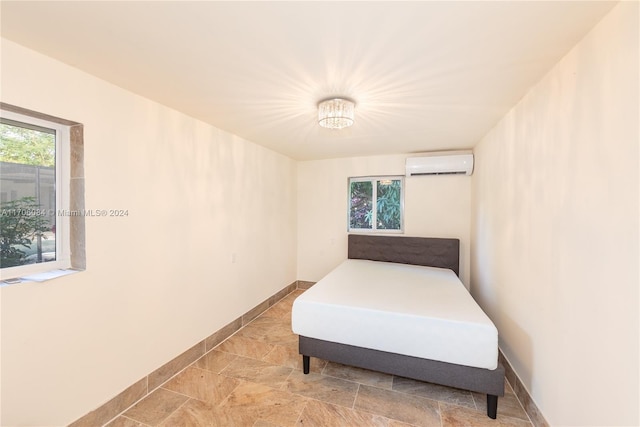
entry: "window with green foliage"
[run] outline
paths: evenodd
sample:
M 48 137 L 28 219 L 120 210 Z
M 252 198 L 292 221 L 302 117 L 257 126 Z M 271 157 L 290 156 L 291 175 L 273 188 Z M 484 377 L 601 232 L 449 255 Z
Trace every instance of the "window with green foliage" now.
M 85 216 L 104 216 L 93 214 L 94 210 L 86 210 L 84 203 L 84 126 L 80 123 L 0 102 L 0 286 L 17 283 L 48 280 L 78 271 L 83 271 L 86 267 L 85 234 Z
M 403 177 L 359 177 L 349 179 L 349 231 L 356 231 L 403 232 L 403 203 L 404 199 L 403 188 Z
M 55 177 L 56 151 L 56 130 L 21 122 L 1 118 L 0 125 L 0 200 L 1 204 L 0 219 L 0 267 L 5 268 L 56 260 L 56 181 Z
M 62 234 L 69 228 L 58 218 L 57 211 L 63 207 L 61 187 L 61 183 L 68 185 L 68 179 L 61 172 L 66 165 L 59 153 L 64 145 L 68 146 L 68 131 L 66 127 L 56 123 L 3 111 L 0 121 L 0 265 L 2 278 L 41 271 L 42 268 L 17 269 L 23 267 L 47 263 L 46 269 L 66 267 L 68 255 L 68 244 Z

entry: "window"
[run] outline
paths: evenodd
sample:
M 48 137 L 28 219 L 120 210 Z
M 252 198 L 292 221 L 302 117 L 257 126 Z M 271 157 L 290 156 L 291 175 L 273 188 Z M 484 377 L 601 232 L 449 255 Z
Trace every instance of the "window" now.
M 403 232 L 403 208 L 404 202 L 403 177 L 359 177 L 349 179 L 349 231 Z
M 2 104 L 0 120 L 0 280 L 7 280 L 72 267 L 84 269 L 84 219 L 74 219 L 73 224 L 76 231 L 72 239 L 70 215 L 71 200 L 70 196 L 71 156 L 72 145 L 81 146 L 82 142 L 82 125 Z M 82 193 L 75 192 L 75 204 L 84 206 Z M 75 125 L 76 129 L 73 145 L 71 141 L 71 130 Z M 71 257 L 72 249 L 78 249 L 73 263 Z M 81 149 L 76 161 L 82 163 Z

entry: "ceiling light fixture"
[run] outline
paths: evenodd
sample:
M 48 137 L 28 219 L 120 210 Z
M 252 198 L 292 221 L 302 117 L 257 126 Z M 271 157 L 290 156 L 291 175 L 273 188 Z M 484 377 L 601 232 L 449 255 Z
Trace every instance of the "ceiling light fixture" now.
M 355 103 L 351 100 L 344 98 L 329 98 L 318 103 L 318 118 L 320 126 L 331 129 L 341 129 L 353 125 L 354 121 L 354 111 Z

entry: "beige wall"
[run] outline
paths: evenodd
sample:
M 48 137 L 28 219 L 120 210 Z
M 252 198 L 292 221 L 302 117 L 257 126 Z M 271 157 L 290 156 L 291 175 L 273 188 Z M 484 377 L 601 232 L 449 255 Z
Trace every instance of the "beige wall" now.
M 347 257 L 347 228 L 348 178 L 356 176 L 405 175 L 405 155 L 393 155 L 298 162 L 298 276 L 300 280 L 317 281 Z M 470 194 L 471 178 L 467 176 L 450 175 L 411 177 L 405 180 L 405 236 L 453 237 L 461 239 L 461 280 L 468 285 L 469 272 Z
M 639 425 L 638 407 L 639 271 L 639 171 L 638 2 L 620 3 L 563 59 L 525 97 L 476 147 L 476 171 L 473 177 L 471 292 L 498 326 L 502 349 L 547 419 L 553 426 Z
M 224 132 L 5 40 L 2 41 L 2 101 L 85 124 L 86 209 L 128 209 L 129 216 L 122 218 L 86 218 L 87 271 L 41 284 L 12 285 L 0 288 L 2 332 L 2 425 L 61 426 L 77 419 L 296 279 L 296 163 L 285 157 Z

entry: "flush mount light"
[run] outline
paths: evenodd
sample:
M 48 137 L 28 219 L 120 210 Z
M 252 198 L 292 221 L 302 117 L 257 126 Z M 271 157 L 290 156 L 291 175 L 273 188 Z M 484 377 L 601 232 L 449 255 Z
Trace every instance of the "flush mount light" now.
M 320 126 L 331 129 L 341 129 L 353 125 L 354 121 L 354 109 L 355 103 L 351 100 L 344 98 L 331 98 L 319 102 L 318 107 L 318 118 Z

